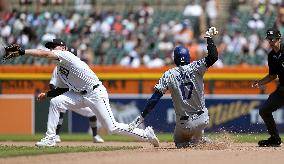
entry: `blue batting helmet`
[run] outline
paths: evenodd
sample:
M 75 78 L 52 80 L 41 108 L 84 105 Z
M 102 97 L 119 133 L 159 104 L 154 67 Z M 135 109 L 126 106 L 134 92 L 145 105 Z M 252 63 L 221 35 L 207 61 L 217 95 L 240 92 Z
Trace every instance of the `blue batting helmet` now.
M 174 50 L 174 61 L 177 66 L 181 66 L 186 65 L 190 63 L 190 57 L 189 50 L 186 48 L 182 46 L 177 46 Z

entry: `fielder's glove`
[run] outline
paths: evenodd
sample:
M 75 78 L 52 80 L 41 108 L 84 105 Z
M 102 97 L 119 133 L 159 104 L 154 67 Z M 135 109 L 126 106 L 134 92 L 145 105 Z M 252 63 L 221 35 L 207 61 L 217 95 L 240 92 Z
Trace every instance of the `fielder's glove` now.
M 140 115 L 136 117 L 134 121 L 132 121 L 129 125 L 129 130 L 132 131 L 136 128 L 142 123 L 144 122 L 144 118 Z
M 218 33 L 217 29 L 215 28 L 217 27 L 211 27 L 206 31 L 205 36 L 205 38 L 213 38 L 211 37 L 218 34 Z
M 5 48 L 5 53 L 2 60 L 4 62 L 9 59 L 19 57 L 17 56 L 21 56 L 25 54 L 25 49 L 21 46 L 17 44 L 12 44 L 6 47 Z

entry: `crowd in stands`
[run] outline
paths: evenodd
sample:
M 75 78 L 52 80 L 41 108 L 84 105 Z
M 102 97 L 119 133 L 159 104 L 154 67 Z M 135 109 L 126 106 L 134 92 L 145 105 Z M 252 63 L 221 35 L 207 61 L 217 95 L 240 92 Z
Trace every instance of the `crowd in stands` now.
M 214 66 L 219 67 L 234 65 L 267 65 L 267 60 L 268 44 L 264 39 L 266 29 L 275 25 L 284 35 L 284 4 L 279 0 L 269 0 L 271 1 L 260 0 L 252 1 L 252 5 L 248 5 L 249 2 L 245 0 L 234 1 L 228 11 L 229 15 L 228 20 L 221 25 L 216 24 L 219 12 L 217 0 L 208 0 L 203 3 L 198 3 L 199 1 L 190 1 L 183 11 L 168 10 L 166 11 L 156 10 L 148 4 L 144 3 L 139 7 L 125 11 L 118 12 L 110 10 L 94 11 L 88 13 L 75 11 L 65 12 L 51 12 L 47 11 L 37 12 L 21 12 L 15 9 L 3 17 L 0 22 L 0 26 L 1 44 L 16 43 L 21 44 L 27 48 L 36 48 L 45 49 L 44 43 L 55 38 L 60 38 L 66 41 L 68 45 L 77 49 L 78 56 L 89 64 L 105 65 L 114 64 L 130 67 L 138 67 L 143 65 L 152 68 L 172 64 L 172 52 L 174 47 L 181 44 L 187 46 L 191 53 L 192 60 L 196 60 L 202 58 L 206 53 L 206 43 L 203 37 L 204 33 L 201 26 L 200 18 L 204 16 L 206 17 L 205 29 L 212 25 L 219 27 L 221 32 L 220 39 L 216 41 L 219 52 L 219 59 Z M 17 64 L 21 63 L 30 64 L 51 64 L 48 60 L 23 57 L 9 63 Z
M 226 28 L 223 34 L 221 42 L 219 47 L 222 53 L 222 62 L 227 65 L 240 65 L 244 66 L 255 65 L 267 65 L 267 53 L 270 51 L 268 43 L 265 39 L 266 31 L 268 28 L 273 27 L 280 29 L 282 25 L 279 24 L 279 19 L 277 19 L 278 15 L 281 15 L 280 11 L 284 7 L 281 0 L 272 0 L 268 1 L 262 0 L 251 1 L 249 6 L 246 0 L 238 0 L 230 9 L 230 16 L 226 24 Z

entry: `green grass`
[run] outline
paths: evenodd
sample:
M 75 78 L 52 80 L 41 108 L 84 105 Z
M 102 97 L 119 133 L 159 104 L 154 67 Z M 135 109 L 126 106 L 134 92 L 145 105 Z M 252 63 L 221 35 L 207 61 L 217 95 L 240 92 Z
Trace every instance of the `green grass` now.
M 0 145 L 0 158 L 3 157 L 19 156 L 30 155 L 50 154 L 63 153 L 82 152 L 87 152 L 106 151 L 125 150 L 131 150 L 141 148 L 143 147 L 135 146 L 103 146 L 105 147 L 99 146 L 101 147 L 95 146 L 61 146 L 49 147 L 45 147 L 37 148 L 39 147 L 21 146 L 12 146 Z
M 224 136 L 228 138 L 232 139 L 236 142 L 256 142 L 261 139 L 264 139 L 269 137 L 269 135 L 265 133 L 257 134 L 251 134 L 235 133 L 237 134 L 229 133 L 209 133 L 211 134 L 206 134 L 209 138 L 213 139 L 224 138 Z M 22 135 L 18 134 L 20 135 L 0 135 L 0 141 L 38 141 L 45 136 L 43 135 L 45 134 L 26 135 Z M 62 140 L 65 141 L 92 141 L 92 136 L 89 134 L 83 134 L 79 133 L 71 134 L 64 133 L 60 135 Z M 135 139 L 123 136 L 115 135 L 101 135 L 104 140 L 107 141 L 127 142 L 136 141 Z M 161 133 L 156 135 L 158 136 L 158 137 L 161 142 L 172 142 L 173 140 L 173 135 L 168 133 Z M 281 134 L 281 138 L 284 138 L 284 134 Z
M 234 142 L 241 143 L 246 143 L 244 142 L 251 143 L 256 143 L 260 140 L 266 139 L 270 136 L 269 135 L 264 133 L 256 134 L 257 133 L 249 134 L 245 134 L 239 133 L 241 134 L 235 133 L 237 134 L 229 133 L 223 133 L 215 134 L 217 133 L 212 133 L 207 135 L 210 139 L 219 141 L 226 140 L 226 139 L 230 140 Z M 283 135 L 282 133 L 281 138 L 284 138 L 284 134 Z
M 18 134 L 20 135 L 0 135 L 0 142 L 3 141 L 38 141 L 45 136 L 43 135 L 45 134 L 26 135 Z M 61 138 L 61 140 L 66 141 L 92 141 L 92 135 L 83 133 L 85 134 L 78 133 L 72 134 L 62 133 L 64 134 L 60 134 Z M 117 135 L 101 135 L 104 140 L 107 141 L 127 142 L 132 142 L 137 141 L 134 139 L 129 137 Z M 158 138 L 159 138 L 161 142 L 168 142 L 173 141 L 172 136 L 172 134 L 165 133 L 163 134 L 158 134 Z
M 17 156 L 29 155 L 50 154 L 59 153 L 82 152 L 87 152 L 104 151 L 127 150 L 137 149 L 143 147 L 133 146 L 119 146 L 115 147 L 111 146 L 98 146 L 100 147 L 94 146 L 59 146 L 48 148 L 49 147 L 44 148 L 40 148 L 33 146 L 8 146 L 0 144 L 0 158 L 4 157 Z M 268 138 L 270 136 L 266 133 L 262 134 L 243 134 L 221 133 L 212 133 L 206 135 L 214 141 L 226 141 L 241 142 L 239 143 L 246 142 L 257 143 L 259 140 Z M 37 134 L 33 135 L 0 135 L 0 142 L 11 141 L 30 141 L 35 142 L 40 140 L 45 134 Z M 92 141 L 92 136 L 89 134 L 61 134 L 61 138 L 63 142 L 66 141 Z M 110 141 L 125 142 L 136 141 L 133 139 L 128 137 L 115 135 L 101 135 L 106 142 Z M 161 143 L 162 142 L 172 142 L 173 138 L 172 134 L 166 133 L 161 133 L 157 135 Z M 280 136 L 284 141 L 284 133 Z

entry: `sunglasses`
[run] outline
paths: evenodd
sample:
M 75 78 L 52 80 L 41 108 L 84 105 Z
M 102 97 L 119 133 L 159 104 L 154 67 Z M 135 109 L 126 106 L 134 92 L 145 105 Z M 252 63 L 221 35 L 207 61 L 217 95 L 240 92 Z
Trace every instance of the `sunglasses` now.
M 281 38 L 276 37 L 278 38 L 274 37 L 269 37 L 265 39 L 269 40 L 267 41 L 275 42 L 279 40 Z

